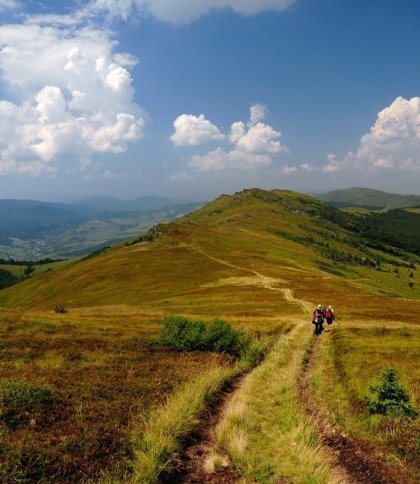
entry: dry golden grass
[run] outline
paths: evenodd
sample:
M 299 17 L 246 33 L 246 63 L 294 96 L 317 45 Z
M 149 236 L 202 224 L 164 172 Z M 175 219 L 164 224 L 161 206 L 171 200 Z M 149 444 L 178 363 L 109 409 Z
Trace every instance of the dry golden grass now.
M 144 343 L 158 333 L 160 317 L 181 314 L 195 318 L 213 319 L 219 317 L 250 332 L 274 335 L 298 319 L 308 321 L 303 333 L 312 333 L 310 322 L 312 307 L 318 303 L 335 306 L 339 324 L 362 323 L 382 325 L 394 320 L 410 325 L 420 324 L 420 270 L 414 270 L 411 278 L 404 260 L 385 253 L 381 272 L 366 266 L 335 264 L 319 251 L 327 242 L 333 250 L 357 254 L 348 233 L 318 217 L 323 207 L 309 197 L 289 192 L 254 190 L 219 199 L 193 214 L 163 227 L 161 236 L 153 242 L 127 246 L 121 243 L 101 255 L 41 274 L 23 283 L 0 292 L 0 306 L 9 308 L 0 312 L 3 317 L 1 343 L 6 345 L 1 370 L 6 378 L 38 379 L 69 398 L 73 437 L 58 438 L 64 424 L 42 434 L 30 434 L 32 444 L 52 434 L 70 466 L 76 455 L 93 456 L 96 448 L 99 429 L 105 428 L 110 436 L 104 456 L 86 458 L 89 470 L 80 464 L 80 471 L 93 476 L 101 468 L 114 466 L 121 471 L 121 461 L 132 452 L 127 439 L 131 418 L 153 405 L 158 405 L 182 383 L 211 368 L 219 367 L 227 362 L 216 356 L 196 354 L 186 356 L 158 350 Z M 81 439 L 83 425 L 95 430 L 88 434 L 86 448 L 77 447 L 76 441 Z M 234 446 L 239 451 L 250 442 L 239 435 Z M 68 313 L 54 314 L 56 304 L 62 304 Z M 16 436 L 9 434 L 2 437 L 8 446 Z M 371 257 L 380 257 L 379 251 L 372 251 Z M 400 265 L 399 273 L 394 272 L 395 263 Z

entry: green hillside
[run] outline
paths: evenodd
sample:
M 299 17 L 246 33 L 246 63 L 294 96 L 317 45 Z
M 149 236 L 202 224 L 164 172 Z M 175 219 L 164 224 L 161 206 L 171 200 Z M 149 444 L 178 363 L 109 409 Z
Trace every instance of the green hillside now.
M 415 207 L 420 205 L 420 195 L 404 195 L 394 194 L 372 189 L 366 188 L 353 187 L 353 188 L 332 191 L 322 194 L 317 194 L 316 197 L 322 201 L 341 208 L 354 206 L 367 208 L 373 210 L 384 210 L 397 209 L 411 207 Z
M 53 273 L 46 273 L 2 292 L 0 298 L 0 305 L 44 309 L 50 309 L 59 303 L 71 308 L 102 305 L 140 305 L 161 313 L 185 311 L 194 299 L 194 310 L 201 314 L 247 314 L 249 309 L 242 299 L 250 303 L 265 290 L 258 273 L 281 282 L 276 284 L 293 290 L 302 298 L 315 302 L 320 298 L 333 299 L 343 306 L 348 306 L 348 292 L 357 293 L 361 281 L 370 278 L 369 292 L 379 298 L 383 294 L 398 295 L 413 299 L 418 298 L 420 290 L 415 270 L 413 278 L 409 277 L 419 258 L 412 254 L 398 255 L 373 248 L 358 235 L 357 218 L 328 206 L 307 195 L 278 190 L 268 191 L 253 189 L 230 196 L 222 196 L 197 211 L 174 222 L 161 226 L 153 242 L 117 245 L 98 256 L 77 262 Z M 284 309 L 284 302 L 269 293 L 263 296 L 269 299 L 255 311 L 271 315 Z M 243 281 L 239 289 L 241 293 L 249 293 L 251 299 L 240 297 L 238 308 L 225 294 L 238 293 L 235 277 Z M 336 280 L 341 280 L 338 288 Z
M 229 467 L 246 482 L 313 482 L 324 484 L 344 481 L 329 455 L 339 450 L 326 451 L 302 388 L 304 378 L 320 409 L 330 409 L 327 428 L 337 424 L 336 435 L 349 435 L 378 447 L 385 468 L 381 475 L 415 476 L 417 422 L 366 415 L 365 395 L 386 363 L 401 372 L 403 382 L 414 405 L 418 405 L 420 370 L 415 356 L 419 351 L 420 303 L 420 257 L 408 250 L 386 244 L 376 233 L 363 235 L 360 229 L 365 217 L 341 211 L 307 195 L 288 191 L 251 189 L 229 196 L 225 194 L 196 211 L 167 224 L 157 225 L 149 232 L 70 263 L 56 263 L 54 270 L 45 271 L 0 292 L 0 482 L 159 482 L 159 476 L 180 463 L 180 451 L 210 403 L 230 381 L 248 372 L 220 421 L 211 459 L 214 470 Z M 187 339 L 205 328 L 223 328 L 225 320 L 247 341 L 242 354 L 199 350 L 178 352 L 158 338 L 165 321 L 189 321 L 191 330 L 183 335 Z M 337 320 L 318 337 L 313 335 L 312 312 L 316 304 L 335 306 Z

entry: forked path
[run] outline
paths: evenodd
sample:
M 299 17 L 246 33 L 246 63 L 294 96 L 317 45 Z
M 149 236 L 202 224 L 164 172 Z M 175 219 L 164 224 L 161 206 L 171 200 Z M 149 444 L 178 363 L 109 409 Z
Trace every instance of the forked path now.
M 327 416 L 316 404 L 311 394 L 309 384 L 311 377 L 313 365 L 316 358 L 319 337 L 314 337 L 309 360 L 303 369 L 299 382 L 299 392 L 304 412 L 310 417 L 315 428 L 321 437 L 324 446 L 329 449 L 333 464 L 348 483 L 357 484 L 393 484 L 401 482 L 413 483 L 409 477 L 402 474 L 400 469 L 392 471 L 383 462 L 383 458 L 374 448 L 350 438 L 328 423 Z M 224 387 L 216 399 L 207 410 L 195 432 L 190 437 L 183 454 L 178 461 L 174 471 L 169 474 L 161 476 L 160 483 L 213 483 L 228 484 L 238 482 L 240 477 L 231 469 L 211 474 L 206 473 L 204 468 L 206 460 L 215 444 L 215 429 L 222 418 L 224 409 L 241 385 L 245 375 L 241 375 Z M 254 276 L 243 283 L 243 278 L 231 278 L 219 283 L 234 284 L 236 279 L 242 281 L 238 284 L 256 285 L 261 286 L 269 290 L 280 292 L 287 301 L 299 305 L 305 314 L 311 313 L 313 305 L 309 302 L 296 298 L 292 290 L 287 287 L 278 287 L 286 281 L 265 276 L 257 271 L 249 268 L 237 265 L 209 254 L 199 248 L 193 247 L 197 252 L 206 257 L 219 263 L 241 271 L 250 273 Z

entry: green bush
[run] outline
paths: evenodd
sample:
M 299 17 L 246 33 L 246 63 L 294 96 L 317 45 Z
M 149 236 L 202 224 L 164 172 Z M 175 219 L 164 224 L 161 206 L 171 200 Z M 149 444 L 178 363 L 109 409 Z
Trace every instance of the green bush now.
M 177 351 L 192 351 L 196 350 L 225 352 L 238 357 L 249 343 L 249 339 L 242 332 L 234 330 L 229 324 L 220 319 L 216 319 L 208 324 L 198 320 L 191 320 L 182 316 L 174 316 L 163 319 L 164 326 L 159 338 L 159 342 Z
M 409 403 L 409 397 L 406 391 L 400 384 L 398 380 L 398 372 L 393 368 L 389 368 L 382 371 L 380 376 L 381 384 L 374 386 L 370 386 L 370 391 L 376 394 L 376 398 L 366 398 L 366 402 L 368 406 L 368 410 L 370 414 L 380 414 L 392 417 L 397 416 L 406 416 L 413 419 L 417 417 L 417 413 Z
M 32 421 L 37 424 L 44 423 L 49 413 L 55 402 L 55 398 L 53 393 L 50 389 L 20 381 L 12 381 L 0 379 L 0 420 L 7 426 L 11 428 L 17 428 L 22 427 L 28 424 Z

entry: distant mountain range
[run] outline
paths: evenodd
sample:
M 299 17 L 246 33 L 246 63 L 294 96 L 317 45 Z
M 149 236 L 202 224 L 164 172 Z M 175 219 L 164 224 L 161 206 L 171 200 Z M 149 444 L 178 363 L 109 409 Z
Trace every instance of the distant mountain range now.
M 45 258 L 63 258 L 86 254 L 95 250 L 138 235 L 156 224 L 170 221 L 203 205 L 203 203 L 180 204 L 166 197 L 154 196 L 143 196 L 130 201 L 126 201 L 110 197 L 98 197 L 94 196 L 69 204 L 27 200 L 0 200 L 0 258 L 5 259 L 12 258 L 16 260 L 37 260 Z M 315 195 L 316 198 L 337 208 L 358 207 L 379 211 L 397 209 L 404 209 L 408 207 L 420 207 L 420 196 L 392 194 L 377 190 L 356 187 L 342 190 L 337 190 Z
M 177 205 L 177 203 L 170 199 L 165 197 L 155 196 L 145 196 L 139 197 L 133 200 L 126 201 L 111 197 L 103 196 L 91 196 L 78 201 L 74 204 L 81 207 L 93 209 L 114 211 L 151 210 L 158 210 L 170 206 Z
M 313 195 L 320 200 L 338 208 L 351 207 L 361 207 L 373 210 L 384 210 L 399 209 L 411 207 L 420 207 L 420 195 L 404 195 L 394 194 L 367 188 L 354 187 L 352 188 L 331 191 L 323 194 Z
M 0 258 L 12 258 L 21 260 L 38 259 L 48 257 L 66 257 L 85 254 L 96 249 L 139 234 L 157 223 L 169 221 L 198 207 L 203 203 L 179 204 L 167 198 L 151 196 L 144 196 L 131 201 L 124 201 L 109 197 L 93 197 L 70 204 L 24 200 L 0 200 Z

